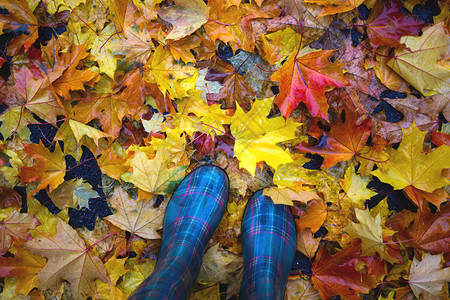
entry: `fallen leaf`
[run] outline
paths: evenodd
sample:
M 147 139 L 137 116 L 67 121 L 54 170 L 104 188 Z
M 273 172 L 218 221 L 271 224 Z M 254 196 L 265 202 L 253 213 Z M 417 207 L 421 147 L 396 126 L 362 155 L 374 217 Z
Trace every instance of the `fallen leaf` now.
M 203 284 L 213 283 L 217 282 L 224 283 L 232 281 L 235 274 L 242 266 L 242 257 L 227 251 L 218 250 L 219 244 L 216 245 L 207 250 L 204 256 L 199 276 L 197 280 Z
M 394 0 L 388 0 L 383 2 L 376 2 L 372 10 L 366 25 L 368 37 L 369 37 L 371 45 L 375 48 L 382 45 L 388 45 L 392 47 L 399 47 L 400 45 L 399 38 L 406 35 L 411 36 L 415 36 L 419 34 L 420 30 L 426 23 L 424 22 L 415 15 L 402 12 L 402 3 Z
M 312 3 L 325 6 L 319 15 L 319 17 L 322 16 L 333 14 L 341 13 L 353 10 L 355 9 L 365 1 L 366 0 L 330 0 L 332 1 L 324 0 L 305 0 L 304 3 Z
M 323 224 L 327 216 L 327 205 L 322 200 L 318 199 L 312 201 L 308 203 L 305 211 L 295 206 L 292 207 L 293 214 L 298 217 L 294 219 L 296 226 L 298 232 L 302 232 L 309 227 L 313 233 L 317 232 Z
M 301 152 L 309 152 L 323 155 L 324 159 L 322 164 L 322 168 L 330 168 L 340 161 L 346 161 L 351 159 L 355 155 L 359 155 L 371 133 L 371 119 L 364 119 L 358 126 L 357 123 L 357 119 L 358 115 L 354 112 L 350 110 L 344 110 L 339 120 L 333 123 L 329 132 L 324 132 L 324 133 L 318 146 L 312 146 L 305 142 L 302 142 L 294 147 Z
M 447 204 L 442 207 L 438 213 L 431 213 L 429 209 L 425 207 L 421 213 L 416 214 L 413 225 L 409 231 L 408 231 L 411 237 L 411 241 L 409 243 L 412 247 L 424 250 L 433 254 L 446 253 L 450 251 L 450 205 Z
M 421 131 L 414 124 L 410 127 L 403 130 L 403 136 L 401 144 L 397 150 L 390 148 L 388 152 L 390 159 L 386 162 L 377 164 L 380 168 L 371 173 L 376 176 L 382 181 L 391 184 L 396 189 L 400 190 L 408 186 L 413 186 L 416 188 L 430 193 L 437 189 L 450 183 L 450 181 L 441 176 L 441 171 L 446 168 L 450 167 L 450 162 L 444 157 L 449 157 L 450 153 L 450 147 L 444 145 L 435 149 L 431 153 L 425 154 L 423 151 L 423 144 L 426 133 Z
M 29 34 L 26 37 L 22 42 L 26 52 L 31 46 L 38 38 L 38 32 L 39 26 L 38 21 L 36 17 L 33 13 L 26 1 L 14 0 L 0 0 L 0 5 L 8 10 L 9 15 L 3 14 L 0 17 L 0 22 L 3 23 L 12 29 L 16 29 L 23 25 L 27 26 L 27 30 Z M 5 25 L 5 29 L 7 28 Z
M 344 228 L 345 232 L 353 238 L 360 238 L 362 242 L 361 245 L 362 255 L 367 256 L 372 256 L 378 253 L 381 259 L 393 262 L 397 261 L 391 258 L 386 252 L 388 246 L 384 244 L 383 234 L 392 236 L 395 232 L 389 229 L 385 229 L 384 232 L 381 224 L 381 218 L 378 213 L 375 218 L 371 216 L 368 210 L 362 210 L 355 208 L 356 217 L 359 223 L 351 223 Z
M 292 162 L 293 160 L 289 154 L 276 145 L 277 143 L 289 140 L 295 138 L 295 130 L 300 124 L 288 119 L 285 122 L 281 117 L 267 118 L 271 107 L 272 101 L 271 97 L 255 103 L 250 111 L 246 113 L 238 106 L 236 112 L 232 118 L 230 127 L 231 133 L 235 139 L 234 154 L 240 161 L 240 167 L 247 170 L 254 176 L 256 168 L 256 164 L 261 161 L 265 161 L 267 164 L 276 169 L 281 164 Z
M 117 187 L 110 201 L 114 209 L 116 209 L 116 213 L 105 218 L 107 220 L 116 226 L 133 234 L 148 239 L 160 239 L 161 237 L 157 230 L 160 230 L 162 227 L 164 215 L 162 208 L 159 209 L 154 207 L 155 202 L 155 198 L 141 200 L 137 202 L 130 197 L 121 187 Z
M 314 238 L 314 235 L 311 229 L 312 228 L 306 228 L 302 231 L 297 231 L 297 244 L 296 249 L 301 253 L 307 256 L 308 258 L 313 259 L 319 246 L 319 244 L 321 239 L 319 238 Z
M 365 176 L 363 177 L 355 173 L 355 168 L 351 165 L 346 169 L 343 180 L 340 180 L 341 185 L 349 198 L 355 202 L 359 202 L 370 199 L 371 197 L 376 195 L 376 193 L 366 187 L 370 181 L 369 177 Z
M 280 92 L 276 97 L 274 102 L 279 108 L 284 117 L 288 117 L 297 106 L 301 102 L 305 103 L 308 108 L 311 115 L 321 117 L 328 121 L 328 104 L 325 95 L 326 88 L 333 87 L 343 87 L 349 85 L 343 74 L 343 66 L 340 62 L 330 63 L 329 58 L 334 51 L 328 50 L 323 51 L 311 52 L 299 57 L 295 51 L 289 56 L 285 62 L 269 79 L 280 83 Z
M 293 280 L 288 280 L 286 287 L 286 296 L 288 300 L 321 300 L 319 292 L 314 289 L 311 282 L 302 278 L 300 278 Z
M 109 134 L 103 132 L 99 130 L 92 127 L 71 119 L 69 119 L 69 126 L 70 126 L 75 137 L 78 143 L 79 143 L 83 136 L 86 136 L 92 138 L 96 145 L 98 146 L 98 140 L 102 138 L 113 138 L 113 136 Z
M 158 151 L 153 159 L 149 159 L 145 153 L 138 148 L 137 147 L 135 154 L 129 161 L 132 171 L 131 173 L 122 174 L 121 178 L 124 180 L 132 183 L 144 191 L 153 194 L 165 194 L 173 190 L 174 186 L 184 178 L 184 174 L 185 166 L 178 166 L 169 168 L 170 160 L 170 154 L 168 149 L 161 149 Z
M 32 253 L 47 257 L 48 260 L 46 265 L 39 273 L 39 288 L 57 290 L 63 279 L 70 283 L 74 299 L 83 299 L 87 297 L 96 295 L 95 279 L 99 279 L 105 282 L 110 282 L 107 272 L 102 262 L 90 247 L 86 248 L 84 241 L 78 236 L 77 232 L 66 223 L 58 218 L 57 233 L 55 236 L 51 236 L 40 234 L 25 244 L 25 248 Z
M 360 260 L 361 253 L 360 248 L 360 243 L 356 240 L 349 245 L 344 249 L 339 251 L 337 254 L 330 256 L 325 245 L 320 248 L 312 265 L 312 281 L 314 288 L 318 290 L 322 299 L 328 299 L 335 295 L 348 298 L 357 296 L 358 293 L 367 293 L 369 290 L 377 285 L 377 280 L 369 274 L 355 270 Z
M 176 0 L 174 5 L 166 7 L 161 7 L 158 11 L 159 16 L 166 21 L 172 24 L 173 28 L 166 37 L 168 39 L 178 40 L 192 33 L 202 26 L 202 25 L 208 21 L 209 9 L 205 3 L 201 0 Z
M 34 288 L 38 286 L 39 281 L 37 273 L 46 265 L 46 258 L 32 254 L 29 250 L 25 248 L 19 243 L 15 243 L 14 248 L 15 250 L 14 257 L 4 257 L 0 256 L 0 277 L 14 277 L 20 279 L 17 283 L 15 293 L 26 295 Z
M 421 36 L 417 37 L 411 36 L 404 37 L 399 41 L 407 46 L 407 48 L 397 48 L 395 52 L 395 56 L 386 64 L 390 67 L 425 96 L 431 96 L 438 93 L 445 94 L 450 91 L 450 73 L 448 70 L 449 66 L 447 54 L 448 46 L 450 42 L 450 38 L 445 32 L 443 23 L 441 22 L 425 30 Z
M 31 167 L 24 166 L 20 168 L 20 177 L 23 183 L 36 182 L 40 182 L 35 191 L 39 191 L 49 186 L 50 192 L 62 183 L 64 182 L 64 178 L 66 171 L 66 164 L 64 158 L 64 154 L 57 142 L 53 153 L 40 142 L 39 144 L 26 144 L 24 145 L 26 153 L 36 161 L 36 165 Z
M 427 253 L 420 262 L 415 256 L 411 265 L 409 279 L 409 284 L 415 296 L 420 299 L 421 295 L 425 299 L 444 299 L 443 289 L 445 285 L 447 285 L 450 280 L 450 268 L 441 268 L 442 254 L 434 255 Z
M 11 208 L 7 209 L 0 210 L 0 219 L 3 219 L 0 223 L 0 255 L 4 255 L 8 251 L 12 244 L 13 239 L 15 239 L 23 242 L 27 241 L 32 238 L 29 230 L 34 228 L 39 225 L 38 219 L 33 216 L 25 213 L 21 213 Z
M 264 188 L 263 195 L 270 197 L 275 204 L 282 204 L 292 206 L 295 204 L 291 201 L 299 201 L 305 204 L 311 200 L 320 199 L 318 195 L 312 191 L 301 191 L 297 192 L 288 188 L 281 189 L 274 187 Z

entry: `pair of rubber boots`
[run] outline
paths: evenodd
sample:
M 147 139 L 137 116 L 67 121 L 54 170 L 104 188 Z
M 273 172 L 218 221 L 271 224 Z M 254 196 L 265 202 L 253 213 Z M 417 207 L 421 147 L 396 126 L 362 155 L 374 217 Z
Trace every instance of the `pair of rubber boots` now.
M 229 181 L 226 173 L 221 168 L 211 165 L 203 165 L 192 171 L 179 185 L 173 195 L 167 207 L 164 219 L 162 243 L 154 271 L 138 288 L 129 299 L 187 299 L 191 288 L 198 276 L 206 246 L 217 228 L 226 209 L 229 190 Z M 269 197 L 264 196 L 261 190 L 252 196 L 247 205 L 242 222 L 241 235 L 243 248 L 244 270 L 239 299 L 283 299 L 287 281 L 294 257 L 296 246 L 296 233 L 292 214 L 289 208 L 283 205 L 275 205 Z

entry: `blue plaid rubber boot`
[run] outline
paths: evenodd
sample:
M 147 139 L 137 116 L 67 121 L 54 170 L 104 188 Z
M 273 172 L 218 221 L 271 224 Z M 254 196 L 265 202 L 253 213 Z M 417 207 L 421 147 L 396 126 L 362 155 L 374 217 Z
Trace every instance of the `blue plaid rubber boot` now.
M 228 199 L 229 185 L 227 174 L 221 168 L 211 165 L 203 165 L 191 172 L 178 186 L 169 203 L 164 218 L 162 243 L 154 271 L 138 288 L 129 299 L 188 299 L 191 287 L 197 278 L 200 270 L 205 249 L 211 237 L 218 226 L 226 209 Z
M 240 291 L 240 299 L 283 299 L 288 276 L 291 269 L 294 258 L 296 247 L 296 231 L 292 214 L 289 208 L 284 205 L 275 205 L 269 196 L 262 196 L 262 190 L 255 193 L 250 199 L 245 211 L 242 223 L 242 240 L 244 264 L 244 270 L 243 279 Z

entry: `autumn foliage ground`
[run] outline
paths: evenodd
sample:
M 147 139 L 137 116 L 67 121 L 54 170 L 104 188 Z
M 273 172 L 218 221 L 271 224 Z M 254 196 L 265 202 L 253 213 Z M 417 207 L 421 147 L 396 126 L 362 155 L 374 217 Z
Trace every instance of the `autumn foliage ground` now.
M 450 276 L 450 207 L 448 197 L 450 157 L 449 120 L 450 65 L 449 2 L 434 0 L 332 0 L 207 0 L 68 0 L 0 0 L 0 253 L 0 299 L 63 299 L 125 299 L 152 272 L 160 243 L 165 207 L 176 185 L 195 165 L 212 162 L 226 170 L 232 184 L 226 213 L 205 254 L 202 271 L 190 299 L 229 299 L 237 296 L 242 275 L 242 250 L 240 242 L 240 222 L 250 194 L 262 188 L 275 202 L 291 206 L 297 229 L 297 254 L 285 295 L 289 299 L 447 299 Z

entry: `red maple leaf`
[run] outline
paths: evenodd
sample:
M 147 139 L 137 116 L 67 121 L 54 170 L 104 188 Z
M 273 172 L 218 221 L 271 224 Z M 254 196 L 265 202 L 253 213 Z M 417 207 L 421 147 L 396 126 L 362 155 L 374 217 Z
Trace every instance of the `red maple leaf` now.
M 332 64 L 329 60 L 333 50 L 325 50 L 323 51 L 312 52 L 300 57 L 295 52 L 289 56 L 286 62 L 269 78 L 274 81 L 280 82 L 280 92 L 276 97 L 274 102 L 279 108 L 283 117 L 288 117 L 300 102 L 304 102 L 313 116 L 321 117 L 328 120 L 327 112 L 329 107 L 325 95 L 326 87 L 343 87 L 349 85 L 343 74 L 343 64 L 337 62 Z

